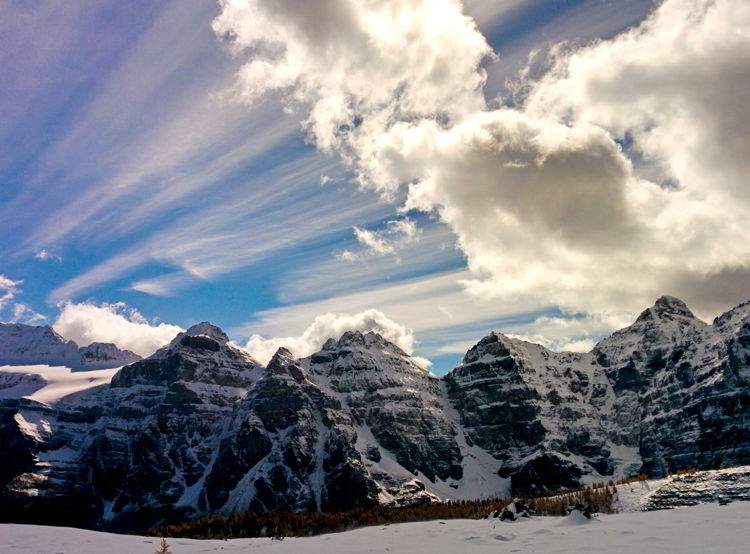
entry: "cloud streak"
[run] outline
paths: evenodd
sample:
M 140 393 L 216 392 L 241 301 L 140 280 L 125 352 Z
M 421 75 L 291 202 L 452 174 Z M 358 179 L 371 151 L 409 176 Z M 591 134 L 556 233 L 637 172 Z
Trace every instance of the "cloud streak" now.
M 16 323 L 33 324 L 43 323 L 46 319 L 45 316 L 36 312 L 26 303 L 20 302 L 16 299 L 22 292 L 19 286 L 23 284 L 23 280 L 14 280 L 0 273 L 0 316 L 4 321 L 8 321 Z

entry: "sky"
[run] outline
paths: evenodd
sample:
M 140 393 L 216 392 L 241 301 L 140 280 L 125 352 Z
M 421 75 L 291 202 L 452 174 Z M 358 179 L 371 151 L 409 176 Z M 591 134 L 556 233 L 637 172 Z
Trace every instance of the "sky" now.
M 665 294 L 682 297 L 700 318 L 709 319 L 750 297 L 750 186 L 750 4 L 742 0 L 444 0 L 416 1 L 282 0 L 38 2 L 0 1 L 0 320 L 52 326 L 76 342 L 111 341 L 145 356 L 195 322 L 212 321 L 263 362 L 282 344 L 303 357 L 346 330 L 376 330 L 441 374 L 458 364 L 466 350 L 492 329 L 559 349 L 585 351 Z

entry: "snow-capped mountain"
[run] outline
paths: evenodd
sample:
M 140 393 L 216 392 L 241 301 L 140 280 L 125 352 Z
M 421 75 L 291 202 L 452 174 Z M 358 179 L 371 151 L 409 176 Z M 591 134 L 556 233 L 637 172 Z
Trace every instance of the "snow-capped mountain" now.
M 491 333 L 468 351 L 462 363 L 442 379 L 421 368 L 407 354 L 375 333 L 350 332 L 326 342 L 320 352 L 299 360 L 281 348 L 265 368 L 232 344 L 221 330 L 205 322 L 193 327 L 150 357 L 122 368 L 108 385 L 77 393 L 48 406 L 26 398 L 0 400 L 0 516 L 9 519 L 51 517 L 54 522 L 131 528 L 181 518 L 256 510 L 334 510 L 378 504 L 401 505 L 444 498 L 474 498 L 561 487 L 645 472 L 655 475 L 688 467 L 709 468 L 750 462 L 750 304 L 741 305 L 707 325 L 696 318 L 680 300 L 663 296 L 630 326 L 601 341 L 589 354 L 554 353 L 541 346 Z
M 121 350 L 111 343 L 94 343 L 81 348 L 73 341 L 68 341 L 48 326 L 35 326 L 13 323 L 0 323 L 0 365 L 23 365 L 38 364 L 66 366 L 79 369 L 102 369 L 122 366 L 139 360 L 140 356 L 128 350 Z

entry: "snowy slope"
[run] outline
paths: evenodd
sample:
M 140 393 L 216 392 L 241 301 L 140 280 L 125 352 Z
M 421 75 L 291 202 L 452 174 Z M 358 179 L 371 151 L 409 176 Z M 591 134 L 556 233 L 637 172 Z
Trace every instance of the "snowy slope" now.
M 0 366 L 0 399 L 17 398 L 25 398 L 48 405 L 54 405 L 66 396 L 85 391 L 92 388 L 109 383 L 119 368 L 74 372 L 69 367 L 40 365 L 28 366 Z
M 709 504 L 672 510 L 602 515 L 591 521 L 582 522 L 574 518 L 533 518 L 510 523 L 493 520 L 453 520 L 404 524 L 359 529 L 342 533 L 307 538 L 213 540 L 167 539 L 173 554 L 221 553 L 326 554 L 338 552 L 350 554 L 385 552 L 412 554 L 454 554 L 458 552 L 547 552 L 579 554 L 583 552 L 615 552 L 625 554 L 661 553 L 702 554 L 708 552 L 727 554 L 745 554 L 750 540 L 750 502 L 738 502 L 724 506 Z M 0 551 L 9 553 L 40 554 L 99 554 L 103 553 L 153 554 L 159 548 L 160 538 L 110 534 L 67 528 L 15 525 L 0 525 Z

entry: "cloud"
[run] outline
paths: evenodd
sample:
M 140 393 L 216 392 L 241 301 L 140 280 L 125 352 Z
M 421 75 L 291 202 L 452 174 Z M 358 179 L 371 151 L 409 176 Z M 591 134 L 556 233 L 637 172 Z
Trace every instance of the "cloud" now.
M 183 329 L 177 326 L 165 323 L 153 324 L 135 309 L 122 302 L 110 304 L 76 303 L 68 302 L 62 306 L 62 310 L 53 326 L 56 331 L 69 340 L 73 340 L 80 345 L 87 345 L 93 342 L 112 342 L 120 348 L 130 350 L 142 356 L 147 356 L 173 339 Z
M 27 304 L 20 302 L 16 302 L 13 307 L 13 313 L 11 321 L 14 322 L 32 325 L 42 323 L 46 321 L 47 317 L 35 311 Z
M 145 279 L 134 282 L 128 289 L 156 296 L 169 297 L 173 296 L 179 291 L 185 288 L 197 280 L 195 276 L 185 272 L 176 272 L 148 279 Z
M 252 335 L 247 343 L 246 348 L 257 360 L 264 364 L 268 362 L 279 347 L 284 347 L 288 349 L 297 357 L 306 357 L 320 350 L 323 344 L 330 338 L 338 339 L 345 331 L 356 331 L 365 332 L 374 331 L 398 346 L 408 354 L 413 353 L 415 341 L 413 331 L 404 326 L 393 321 L 377 310 L 369 309 L 355 314 L 337 313 L 328 313 L 316 316 L 312 323 L 298 336 L 271 338 L 267 339 L 257 334 Z M 419 358 L 418 363 L 423 367 L 428 367 L 429 361 L 423 358 Z
M 347 262 L 354 262 L 360 259 L 355 253 L 349 250 L 343 250 L 334 252 L 334 256 L 339 260 Z
M 549 70 L 526 72 L 518 90 L 524 92 L 513 107 L 491 108 L 484 99 L 485 62 L 495 56 L 473 21 L 461 13 L 461 4 L 447 0 L 362 3 L 315 1 L 299 11 L 294 3 L 225 0 L 213 28 L 231 41 L 237 55 L 248 57 L 238 76 L 237 94 L 250 103 L 268 93 L 280 94 L 289 107 L 300 114 L 311 140 L 323 151 L 336 153 L 355 173 L 358 183 L 409 209 L 435 214 L 453 230 L 472 274 L 461 282 L 469 293 L 489 301 L 558 306 L 570 313 L 600 314 L 607 310 L 634 315 L 664 292 L 683 297 L 700 312 L 717 304 L 716 274 L 744 279 L 730 290 L 747 290 L 744 268 L 750 265 L 750 244 L 744 238 L 750 219 L 746 178 L 750 170 L 750 111 L 746 110 L 750 78 L 750 5 L 739 0 L 666 0 L 641 25 L 613 38 L 586 45 L 551 48 Z M 390 248 L 361 228 L 357 238 L 376 252 Z
M 601 313 L 601 314 L 581 316 L 541 316 L 528 323 L 508 327 L 504 332 L 509 336 L 517 338 L 542 345 L 554 351 L 589 352 L 598 341 L 615 331 L 631 324 L 633 320 L 629 314 L 617 313 Z
M 23 281 L 21 280 L 13 280 L 0 273 L 0 317 L 4 317 L 4 313 L 9 314 L 7 321 L 16 323 L 33 324 L 41 323 L 46 320 L 46 316 L 38 313 L 31 308 L 28 304 L 15 300 L 23 291 L 19 288 Z
M 0 273 L 0 312 L 10 303 L 10 301 L 20 293 L 19 286 L 24 282 L 20 280 L 13 280 Z
M 366 247 L 369 253 L 376 255 L 394 254 L 406 245 L 418 239 L 418 230 L 415 222 L 407 218 L 388 221 L 384 229 L 377 231 L 372 231 L 354 226 L 353 231 L 358 242 Z
M 34 255 L 34 258 L 42 261 L 53 260 L 60 262 L 62 262 L 62 258 L 60 256 L 51 254 L 46 249 L 42 249 Z
M 51 292 L 47 301 L 57 304 L 78 297 L 83 292 L 115 279 L 150 262 L 157 261 L 169 268 L 177 268 L 183 273 L 184 281 L 210 279 L 235 269 L 251 265 L 286 248 L 295 248 L 348 229 L 355 222 L 381 219 L 388 215 L 388 206 L 378 202 L 374 193 L 358 195 L 334 194 L 323 199 L 319 195 L 319 187 L 310 187 L 319 177 L 320 173 L 334 169 L 337 163 L 314 151 L 297 159 L 270 168 L 254 178 L 253 189 L 241 188 L 225 200 L 205 206 L 203 210 L 180 217 L 141 242 L 117 254 L 71 279 Z M 141 282 L 140 292 L 171 294 L 179 277 L 172 275 Z

